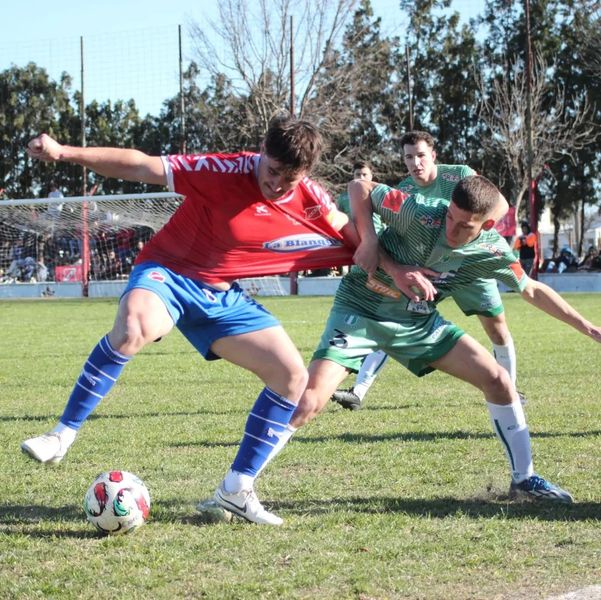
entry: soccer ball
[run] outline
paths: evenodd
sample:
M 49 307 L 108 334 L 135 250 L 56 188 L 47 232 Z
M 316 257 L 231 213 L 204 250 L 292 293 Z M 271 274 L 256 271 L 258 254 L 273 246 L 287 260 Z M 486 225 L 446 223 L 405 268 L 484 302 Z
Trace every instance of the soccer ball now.
M 99 532 L 109 535 L 129 533 L 144 524 L 150 511 L 150 496 L 147 488 L 141 479 L 129 472 L 116 470 L 102 473 L 91 484 L 85 495 L 83 507 L 88 521 L 94 525 Z

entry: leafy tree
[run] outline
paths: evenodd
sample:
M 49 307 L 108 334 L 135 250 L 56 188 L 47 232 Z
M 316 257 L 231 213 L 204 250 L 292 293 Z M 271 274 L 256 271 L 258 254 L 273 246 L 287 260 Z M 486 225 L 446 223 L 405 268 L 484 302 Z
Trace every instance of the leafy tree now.
M 45 132 L 62 138 L 67 133 L 69 124 L 74 114 L 69 95 L 71 82 L 70 78 L 65 72 L 58 83 L 51 80 L 46 71 L 32 62 L 23 67 L 12 66 L 7 70 L 0 72 L 0 103 L 2 107 L 0 114 L 0 188 L 4 188 L 8 197 L 31 197 L 39 194 L 46 195 L 49 181 L 56 178 L 62 185 L 70 180 L 69 169 L 62 168 L 58 165 L 32 164 L 27 157 L 25 150 L 29 141 L 40 132 Z

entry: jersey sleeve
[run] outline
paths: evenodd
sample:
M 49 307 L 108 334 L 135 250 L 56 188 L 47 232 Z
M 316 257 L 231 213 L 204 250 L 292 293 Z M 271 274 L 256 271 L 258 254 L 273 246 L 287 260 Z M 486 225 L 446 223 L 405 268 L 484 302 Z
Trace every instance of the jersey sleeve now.
M 402 235 L 406 232 L 415 214 L 415 203 L 405 202 L 411 195 L 399 189 L 387 186 L 382 183 L 373 188 L 370 195 L 374 214 L 380 215 L 382 223 L 386 225 L 393 223 L 395 232 Z
M 480 246 L 486 251 L 487 257 L 473 265 L 474 273 L 474 278 L 484 278 L 495 279 L 501 282 L 515 292 L 521 293 L 526 286 L 529 278 L 523 269 L 516 255 L 509 247 L 505 241 L 501 236 L 497 235 L 492 239 L 481 243 Z
M 173 169 L 171 168 L 171 164 L 170 157 L 166 156 L 161 156 L 161 161 L 162 159 L 163 166 L 167 180 L 167 187 L 170 192 L 175 192 L 174 186 Z
M 327 222 L 331 225 L 334 230 L 339 231 L 349 222 L 349 216 L 339 209 L 329 193 L 319 184 L 307 178 L 303 182 L 308 191 L 317 203 L 320 211 L 324 216 Z

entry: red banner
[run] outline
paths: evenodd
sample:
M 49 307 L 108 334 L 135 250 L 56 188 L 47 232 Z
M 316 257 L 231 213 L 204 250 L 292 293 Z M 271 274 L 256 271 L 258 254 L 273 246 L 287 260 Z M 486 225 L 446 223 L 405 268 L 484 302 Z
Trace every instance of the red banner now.
M 81 263 L 76 265 L 72 265 L 60 266 L 55 267 L 55 278 L 56 282 L 80 282 L 83 280 L 82 271 L 82 267 Z
M 503 237 L 511 237 L 515 236 L 516 232 L 516 225 L 515 206 L 510 206 L 508 211 L 505 216 L 496 223 L 495 228 Z

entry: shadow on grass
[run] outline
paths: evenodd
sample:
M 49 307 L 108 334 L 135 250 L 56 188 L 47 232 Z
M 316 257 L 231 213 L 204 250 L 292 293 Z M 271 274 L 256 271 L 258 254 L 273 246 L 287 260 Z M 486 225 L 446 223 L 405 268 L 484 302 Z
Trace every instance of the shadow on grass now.
M 396 513 L 442 519 L 454 517 L 522 519 L 535 519 L 543 521 L 580 521 L 601 519 L 601 503 L 589 502 L 569 505 L 524 501 L 511 502 L 507 498 L 490 493 L 490 499 L 458 499 L 449 497 L 430 499 L 407 499 L 395 497 L 349 497 L 351 498 L 298 502 L 269 502 L 269 508 L 277 511 L 288 510 L 294 513 L 315 516 L 322 514 L 334 514 L 338 512 L 351 512 L 365 514 L 381 514 Z
M 91 526 L 86 523 L 83 510 L 80 506 L 72 505 L 67 505 L 59 507 L 52 507 L 40 505 L 12 505 L 0 504 L 0 533 L 7 534 L 16 534 L 39 538 L 91 538 L 98 537 L 97 533 Z M 65 528 L 70 521 L 75 521 L 82 524 L 82 528 L 77 530 L 62 528 L 48 529 L 47 523 L 65 523 Z M 40 524 L 45 526 L 43 530 L 39 529 Z
M 347 443 L 365 443 L 387 441 L 397 441 L 404 442 L 419 441 L 430 442 L 438 440 L 450 440 L 491 439 L 496 437 L 493 432 L 478 432 L 459 430 L 455 431 L 421 432 L 393 432 L 385 434 L 353 433 L 345 433 L 329 436 L 306 436 L 298 435 L 293 438 L 295 443 L 321 443 L 337 440 Z M 530 432 L 531 438 L 537 439 L 571 437 L 585 437 L 601 435 L 600 429 L 582 432 Z
M 382 442 L 431 442 L 441 440 L 468 440 L 491 439 L 497 437 L 491 432 L 474 432 L 459 430 L 458 431 L 426 432 L 412 432 L 380 434 L 358 433 L 344 433 L 337 435 L 303 437 L 302 435 L 298 435 L 293 438 L 293 443 L 311 444 L 322 443 L 330 443 L 336 440 L 351 444 L 360 444 Z M 240 439 L 236 438 L 235 440 L 218 442 L 202 440 L 168 444 L 170 448 L 201 448 L 238 447 Z M 531 433 L 531 438 L 536 439 L 573 437 L 601 436 L 601 431 L 595 430 L 584 432 L 551 432 Z
M 487 492 L 490 498 L 458 499 L 449 497 L 429 499 L 407 499 L 395 497 L 353 497 L 316 500 L 267 501 L 268 509 L 277 512 L 287 511 L 294 514 L 317 518 L 325 516 L 340 516 L 346 518 L 355 514 L 389 515 L 400 514 L 431 519 L 466 518 L 493 518 L 575 522 L 601 519 L 601 503 L 588 502 L 569 505 L 556 505 L 533 502 L 509 502 L 507 498 Z M 0 505 L 0 533 L 7 535 L 13 534 L 37 538 L 78 538 L 87 539 L 104 537 L 87 524 L 81 507 L 73 505 L 54 507 L 31 505 Z M 179 501 L 156 501 L 153 506 L 149 523 L 178 524 L 200 526 L 210 526 L 220 522 L 207 520 L 194 511 L 194 505 L 183 504 Z M 54 528 L 49 527 L 49 523 L 65 524 Z M 233 523 L 247 523 L 240 519 L 234 519 Z M 73 530 L 73 522 L 77 522 L 78 528 Z
M 100 415 L 92 414 L 87 420 L 104 420 L 142 418 L 185 417 L 190 417 L 207 415 L 216 416 L 225 416 L 230 417 L 237 414 L 248 414 L 247 408 L 236 408 L 232 407 L 227 410 L 221 410 L 205 409 L 194 411 L 167 412 L 153 412 L 135 413 L 131 412 L 122 414 L 110 414 Z M 60 415 L 55 413 L 46 415 L 24 415 L 0 416 L 0 422 L 27 421 L 37 422 L 56 421 Z

